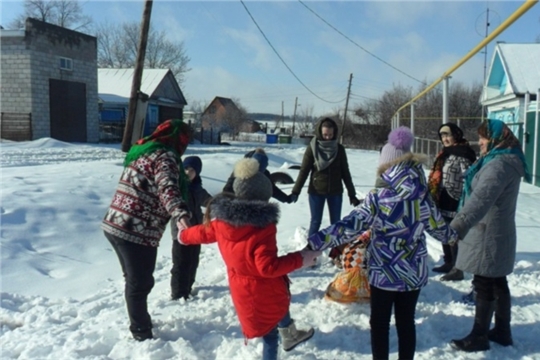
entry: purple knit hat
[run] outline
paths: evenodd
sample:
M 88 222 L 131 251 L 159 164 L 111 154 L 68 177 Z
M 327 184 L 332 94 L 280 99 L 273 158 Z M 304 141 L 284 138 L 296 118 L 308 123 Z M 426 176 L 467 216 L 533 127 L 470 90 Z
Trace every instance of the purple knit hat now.
M 414 140 L 414 136 L 409 128 L 404 126 L 402 126 L 391 131 L 388 136 L 388 141 L 381 150 L 379 161 L 379 165 L 387 164 L 406 154 L 411 152 L 411 147 Z

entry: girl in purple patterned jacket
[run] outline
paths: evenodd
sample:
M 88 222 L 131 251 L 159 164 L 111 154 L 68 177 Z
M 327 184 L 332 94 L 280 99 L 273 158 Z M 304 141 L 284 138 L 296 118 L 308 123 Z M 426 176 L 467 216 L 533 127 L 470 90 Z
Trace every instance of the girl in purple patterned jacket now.
M 372 355 L 374 359 L 389 359 L 389 329 L 392 307 L 394 309 L 398 339 L 399 359 L 413 359 L 416 345 L 415 310 L 421 288 L 426 285 L 428 277 L 425 231 L 444 243 L 457 241 L 456 233 L 447 225 L 430 196 L 420 156 L 409 152 L 414 138 L 409 128 L 401 127 L 390 132 L 388 142 L 381 150 L 378 173 L 384 183 L 383 187 L 371 191 L 360 206 L 356 207 L 348 216 L 331 226 L 309 237 L 309 244 L 316 251 L 340 245 L 356 239 L 358 235 L 371 228 L 371 240 L 366 254 L 369 271 L 369 281 L 371 289 L 371 315 L 370 319 Z

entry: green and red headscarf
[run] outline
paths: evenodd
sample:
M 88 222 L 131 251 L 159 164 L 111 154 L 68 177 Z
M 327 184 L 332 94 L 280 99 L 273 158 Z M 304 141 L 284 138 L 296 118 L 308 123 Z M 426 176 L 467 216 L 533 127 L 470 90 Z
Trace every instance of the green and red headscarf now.
M 170 119 L 161 123 L 151 135 L 140 139 L 133 145 L 124 160 L 124 167 L 126 167 L 134 161 L 144 155 L 149 154 L 161 149 L 173 152 L 176 156 L 180 172 L 179 177 L 179 183 L 184 199 L 187 193 L 187 179 L 182 164 L 181 157 L 185 151 L 190 141 L 191 128 L 180 119 Z

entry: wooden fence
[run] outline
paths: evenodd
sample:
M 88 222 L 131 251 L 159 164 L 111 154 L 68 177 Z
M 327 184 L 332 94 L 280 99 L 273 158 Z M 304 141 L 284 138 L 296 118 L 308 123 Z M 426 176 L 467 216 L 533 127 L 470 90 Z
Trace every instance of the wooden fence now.
M 1 138 L 14 141 L 28 141 L 32 140 L 32 113 L 23 113 L 1 112 L 0 129 L 0 134 Z

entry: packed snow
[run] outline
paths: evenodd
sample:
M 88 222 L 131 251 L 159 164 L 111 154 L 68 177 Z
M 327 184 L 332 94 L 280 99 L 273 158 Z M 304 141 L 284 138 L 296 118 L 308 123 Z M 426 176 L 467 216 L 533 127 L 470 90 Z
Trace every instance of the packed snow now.
M 155 339 L 139 343 L 131 338 L 123 294 L 124 283 L 116 255 L 100 229 L 100 223 L 113 195 L 121 172 L 124 155 L 117 144 L 70 144 L 47 138 L 29 142 L 5 142 L 0 143 L 1 197 L 1 261 L 0 358 L 6 359 L 258 359 L 263 351 L 260 338 L 245 342 L 230 299 L 224 264 L 215 245 L 203 246 L 196 284 L 198 294 L 190 300 L 171 301 L 169 291 L 171 260 L 171 239 L 169 229 L 162 240 L 155 273 L 156 284 L 149 297 L 149 310 L 153 318 Z M 431 272 L 429 284 L 422 290 L 416 312 L 417 336 L 416 359 L 540 359 L 540 188 L 523 183 L 519 194 L 517 215 L 518 247 L 514 273 L 508 277 L 512 296 L 512 327 L 515 346 L 506 348 L 493 343 L 490 351 L 471 354 L 455 351 L 447 344 L 451 339 L 466 336 L 473 323 L 474 307 L 460 302 L 461 296 L 470 290 L 471 275 L 458 282 L 441 282 L 437 274 Z M 370 359 L 369 304 L 337 304 L 324 299 L 324 291 L 338 270 L 324 257 L 317 268 L 300 270 L 290 274 L 292 295 L 291 314 L 300 326 L 313 326 L 316 330 L 314 337 L 287 353 L 280 353 L 281 359 Z M 202 185 L 213 195 L 221 190 L 236 161 L 258 144 L 234 144 L 230 146 L 191 145 L 185 155 L 198 155 L 203 159 Z M 296 204 L 280 204 L 282 213 L 278 229 L 278 244 L 282 254 L 303 248 L 310 217 L 306 185 Z M 378 152 L 348 149 L 347 153 L 354 183 L 360 198 L 374 185 Z M 269 156 L 269 171 L 284 171 L 295 178 L 298 171 L 289 167 L 301 162 L 305 146 L 281 144 L 263 144 Z M 440 243 L 428 237 L 430 267 L 439 262 L 442 255 Z M 394 326 L 390 328 L 391 359 L 397 359 L 397 337 Z M 344 197 L 343 216 L 352 209 Z M 279 185 L 288 194 L 293 185 Z M 322 225 L 329 225 L 326 213 Z

